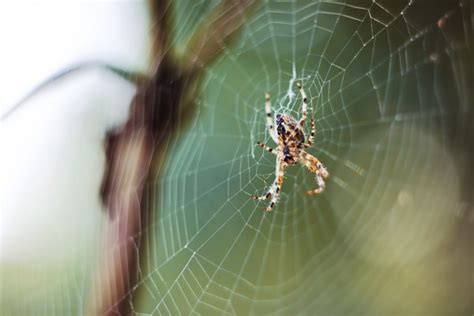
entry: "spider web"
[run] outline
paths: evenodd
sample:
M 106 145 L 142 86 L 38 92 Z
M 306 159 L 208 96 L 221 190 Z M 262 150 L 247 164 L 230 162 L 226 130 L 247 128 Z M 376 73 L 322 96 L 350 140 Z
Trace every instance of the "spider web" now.
M 235 314 L 310 314 L 337 315 L 360 314 L 392 314 L 441 315 L 466 313 L 470 299 L 468 291 L 460 292 L 458 283 L 450 282 L 455 264 L 444 256 L 447 243 L 455 234 L 455 224 L 466 206 L 461 202 L 461 173 L 453 145 L 453 132 L 463 116 L 471 112 L 470 85 L 466 78 L 471 66 L 473 21 L 472 1 L 445 1 L 435 6 L 429 1 L 358 0 L 354 1 L 264 1 L 248 19 L 241 34 L 233 46 L 225 47 L 224 56 L 211 67 L 206 68 L 202 95 L 198 98 L 199 111 L 188 130 L 179 134 L 177 142 L 172 145 L 164 173 L 155 181 L 156 213 L 141 233 L 147 240 L 140 262 L 139 281 L 132 290 L 136 299 L 131 304 L 133 312 L 140 315 Z M 303 193 L 317 186 L 313 176 L 302 165 L 290 166 L 286 172 L 280 201 L 271 213 L 262 212 L 267 203 L 250 200 L 251 195 L 264 193 L 274 179 L 275 157 L 254 145 L 257 140 L 275 147 L 265 127 L 264 92 L 271 93 L 274 113 L 283 112 L 299 118 L 302 102 L 295 86 L 295 80 L 301 80 L 310 103 L 308 116 L 315 118 L 317 131 L 314 145 L 308 151 L 323 162 L 331 175 L 323 194 L 311 197 Z M 176 45 L 180 47 L 192 30 L 218 2 L 214 1 L 178 1 L 177 8 Z M 43 314 L 51 314 L 83 303 L 83 291 L 67 290 L 59 297 L 47 297 Z M 26 314 L 43 312 L 24 310 Z
M 139 300 L 133 304 L 134 311 L 143 314 L 240 314 L 289 313 L 344 315 L 351 313 L 435 313 L 441 308 L 455 308 L 442 295 L 441 276 L 446 271 L 435 265 L 419 270 L 415 263 L 431 264 L 433 257 L 439 259 L 439 249 L 451 234 L 460 207 L 458 178 L 454 160 L 448 153 L 453 112 L 467 110 L 465 83 L 461 82 L 461 54 L 471 49 L 472 36 L 471 3 L 467 1 L 450 1 L 434 9 L 422 1 L 377 1 L 324 2 L 266 1 L 249 19 L 236 45 L 226 48 L 224 57 L 206 72 L 203 94 L 199 101 L 199 114 L 191 127 L 174 146 L 164 175 L 157 181 L 157 216 L 147 230 L 149 241 L 140 272 Z M 300 165 L 288 168 L 280 201 L 272 213 L 261 212 L 266 205 L 249 199 L 250 194 L 263 193 L 274 180 L 275 157 L 255 146 L 257 140 L 274 147 L 265 126 L 264 91 L 271 92 L 274 112 L 285 112 L 299 118 L 302 102 L 294 84 L 300 79 L 310 100 L 310 116 L 316 120 L 317 133 L 314 147 L 308 150 L 324 162 L 331 174 L 325 193 L 316 197 L 305 196 L 304 191 L 317 187 L 314 177 Z M 435 283 L 423 301 L 409 298 L 421 295 L 420 284 Z M 198 21 L 189 7 L 178 20 Z M 417 271 L 396 281 L 394 276 L 408 271 Z M 447 295 L 462 305 L 465 296 Z M 213 4 L 203 2 L 201 10 L 208 10 Z M 412 286 L 405 294 L 399 291 Z

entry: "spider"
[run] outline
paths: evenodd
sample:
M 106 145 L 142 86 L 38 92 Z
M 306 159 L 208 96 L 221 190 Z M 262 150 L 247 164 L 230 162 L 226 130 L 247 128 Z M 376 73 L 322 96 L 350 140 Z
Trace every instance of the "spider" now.
M 290 165 L 300 163 L 306 166 L 315 176 L 318 188 L 306 192 L 310 195 L 315 195 L 323 192 L 325 185 L 324 179 L 328 177 L 329 173 L 320 161 L 315 157 L 304 150 L 312 145 L 316 131 L 314 120 L 311 118 L 311 131 L 309 137 L 306 142 L 304 127 L 307 116 L 308 99 L 299 80 L 296 84 L 303 100 L 302 113 L 302 118 L 298 121 L 290 115 L 287 114 L 277 113 L 275 122 L 272 118 L 270 99 L 270 94 L 266 93 L 265 98 L 266 124 L 270 135 L 274 142 L 278 145 L 276 149 L 270 147 L 260 141 L 256 144 L 268 152 L 276 155 L 276 164 L 275 179 L 267 192 L 260 196 L 254 195 L 250 197 L 255 200 L 264 200 L 271 198 L 269 205 L 263 210 L 268 211 L 272 211 L 279 199 L 284 177 L 285 169 Z

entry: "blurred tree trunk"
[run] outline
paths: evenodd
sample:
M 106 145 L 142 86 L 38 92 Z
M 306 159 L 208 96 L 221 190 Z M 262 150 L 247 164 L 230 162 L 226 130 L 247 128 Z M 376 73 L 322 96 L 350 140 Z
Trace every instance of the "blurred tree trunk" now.
M 138 276 L 142 231 L 147 225 L 146 221 L 154 210 L 153 203 L 149 203 L 155 192 L 154 181 L 160 174 L 167 157 L 168 146 L 179 130 L 185 128 L 186 124 L 195 112 L 195 99 L 199 91 L 201 77 L 204 69 L 219 57 L 224 49 L 234 37 L 244 22 L 246 16 L 256 4 L 256 0 L 225 0 L 215 7 L 202 24 L 198 26 L 192 35 L 182 56 L 175 56 L 170 43 L 173 14 L 173 3 L 168 0 L 155 0 L 150 3 L 153 28 L 153 48 L 152 65 L 155 70 L 151 78 L 139 86 L 131 105 L 129 118 L 124 126 L 109 133 L 106 140 L 106 154 L 107 166 L 100 194 L 109 213 L 110 222 L 105 243 L 105 251 L 99 262 L 97 273 L 94 277 L 92 294 L 86 312 L 90 315 L 131 315 L 134 289 Z

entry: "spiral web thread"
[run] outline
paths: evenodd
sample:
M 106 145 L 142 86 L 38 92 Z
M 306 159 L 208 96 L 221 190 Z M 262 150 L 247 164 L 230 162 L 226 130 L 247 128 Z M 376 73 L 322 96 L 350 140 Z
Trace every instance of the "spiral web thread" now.
M 224 57 L 206 72 L 203 94 L 199 101 L 200 112 L 192 126 L 171 149 L 172 154 L 164 175 L 156 181 L 159 213 L 146 230 L 150 240 L 140 274 L 140 304 L 132 306 L 140 314 L 211 314 L 312 313 L 316 311 L 342 315 L 354 308 L 365 311 L 384 307 L 367 304 L 367 298 L 376 294 L 380 279 L 374 278 L 363 291 L 356 282 L 369 277 L 366 271 L 348 257 L 345 239 L 350 239 L 351 231 L 364 230 L 368 223 L 359 215 L 365 202 L 385 197 L 393 188 L 382 184 L 389 180 L 397 187 L 403 186 L 409 173 L 425 178 L 436 159 L 428 144 L 420 143 L 418 125 L 435 132 L 443 147 L 449 141 L 447 131 L 453 108 L 447 101 L 451 87 L 458 95 L 462 112 L 464 89 L 461 80 L 461 54 L 472 49 L 472 3 L 465 1 L 447 3 L 437 8 L 428 8 L 425 1 L 371 1 L 323 2 L 266 1 L 249 19 L 235 46 L 226 48 Z M 261 212 L 266 205 L 249 199 L 250 195 L 264 192 L 274 179 L 275 158 L 254 145 L 257 140 L 274 147 L 265 126 L 264 92 L 271 92 L 274 113 L 285 112 L 299 118 L 302 102 L 295 85 L 295 80 L 301 80 L 310 100 L 310 116 L 317 120 L 316 144 L 309 151 L 325 163 L 332 175 L 326 193 L 317 197 L 307 197 L 303 192 L 316 186 L 313 176 L 302 166 L 288 168 L 280 202 L 272 213 Z M 405 170 L 395 178 L 390 170 L 393 163 Z M 354 302 L 362 290 L 365 307 Z M 181 19 L 197 19 L 190 10 Z M 336 285 L 349 279 L 343 287 Z

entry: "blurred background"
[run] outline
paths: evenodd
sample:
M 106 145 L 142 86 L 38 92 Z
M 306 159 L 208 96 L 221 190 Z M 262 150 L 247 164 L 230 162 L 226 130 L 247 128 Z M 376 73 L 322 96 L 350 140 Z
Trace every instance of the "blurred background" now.
M 188 129 L 177 133 L 164 170 L 155 181 L 153 215 L 139 232 L 147 245 L 140 248 L 139 277 L 129 304 L 134 314 L 268 315 L 472 315 L 474 311 L 474 215 L 472 155 L 474 151 L 473 60 L 473 1 L 378 0 L 334 1 L 261 1 L 246 20 L 240 34 L 212 66 L 205 66 L 196 114 Z M 98 196 L 104 165 L 103 138 L 107 129 L 124 122 L 136 87 L 110 71 L 92 67 L 74 73 L 37 92 L 0 123 L 0 300 L 2 315 L 84 315 L 99 252 L 103 252 L 103 233 L 109 225 Z M 4 43 L 0 59 L 0 113 L 6 113 L 29 92 L 56 72 L 89 60 L 101 61 L 126 70 L 148 72 L 150 48 L 149 31 L 152 26 L 146 1 L 76 1 L 6 1 L 0 4 L 0 37 Z M 249 200 L 250 195 L 263 193 L 273 180 L 276 159 L 253 144 L 260 140 L 275 148 L 265 128 L 264 92 L 271 92 L 274 111 L 299 116 L 302 102 L 294 86 L 299 79 L 308 95 L 317 130 L 314 147 L 308 150 L 325 164 L 331 176 L 324 194 L 312 198 L 304 192 L 317 186 L 313 176 L 301 166 L 288 167 L 280 201 L 272 213 L 262 212 L 266 204 Z M 179 54 L 193 30 L 220 1 L 179 1 L 174 2 L 176 17 L 172 29 L 172 43 Z

